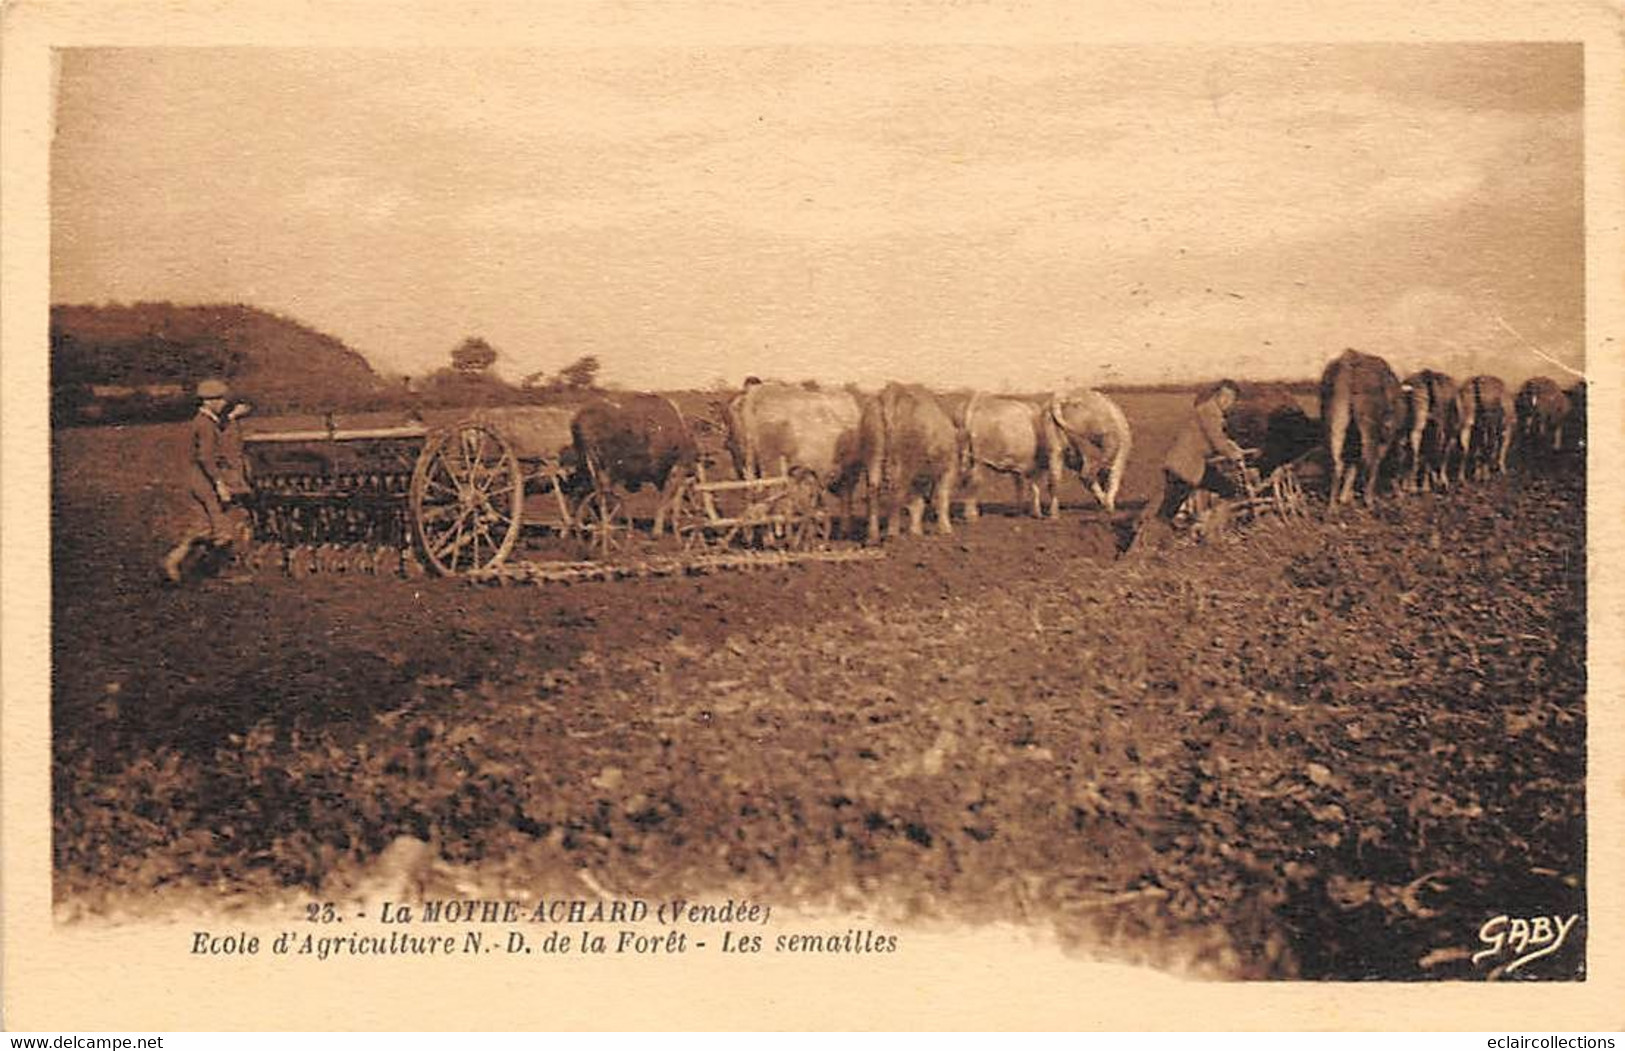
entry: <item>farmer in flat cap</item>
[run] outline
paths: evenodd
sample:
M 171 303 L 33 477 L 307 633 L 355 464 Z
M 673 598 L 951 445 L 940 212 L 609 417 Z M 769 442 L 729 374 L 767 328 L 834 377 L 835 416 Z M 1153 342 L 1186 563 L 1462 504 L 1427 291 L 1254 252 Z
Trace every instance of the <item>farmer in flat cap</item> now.
M 207 564 L 217 564 L 219 555 L 227 554 L 246 529 L 241 508 L 231 508 L 247 494 L 248 489 L 240 419 L 253 410 L 245 401 L 228 408 L 229 389 L 222 379 L 205 379 L 197 385 L 199 409 L 190 423 L 187 466 L 188 522 L 181 541 L 164 559 L 164 573 L 171 582 L 180 583 L 185 576 L 189 560 L 195 555 L 216 556 L 202 560 Z
M 1240 386 L 1231 379 L 1223 379 L 1198 391 L 1191 414 L 1165 459 L 1163 497 L 1153 514 L 1149 506 L 1136 523 L 1134 536 L 1126 553 L 1139 555 L 1165 538 L 1180 508 L 1193 491 L 1205 489 L 1224 499 L 1238 495 L 1238 487 L 1211 462 L 1215 456 L 1233 460 L 1243 472 L 1247 470 L 1243 451 L 1227 432 L 1225 414 L 1233 407 L 1240 395 Z

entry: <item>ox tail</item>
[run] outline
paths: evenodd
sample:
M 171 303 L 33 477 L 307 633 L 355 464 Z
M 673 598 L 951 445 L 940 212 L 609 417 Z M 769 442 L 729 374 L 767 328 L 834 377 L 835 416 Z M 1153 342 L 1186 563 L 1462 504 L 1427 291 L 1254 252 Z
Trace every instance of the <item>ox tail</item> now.
M 1346 368 L 1337 368 L 1334 362 L 1335 374 L 1322 384 L 1322 412 L 1326 443 L 1332 471 L 1329 504 L 1335 504 L 1340 501 L 1345 481 L 1345 447 L 1352 409 L 1352 402 L 1348 372 Z
M 1048 421 L 1054 427 L 1058 437 L 1082 455 L 1073 443 L 1075 439 L 1087 439 L 1095 432 L 1077 433 L 1069 426 L 1066 419 L 1066 410 L 1068 406 L 1086 404 L 1079 398 L 1073 398 L 1059 393 L 1051 396 L 1046 407 L 1047 411 Z M 1099 433 L 1102 437 L 1106 435 L 1108 424 L 1116 424 L 1122 421 L 1099 420 L 1101 425 Z M 1111 404 L 1097 394 L 1090 409 L 1099 409 L 1102 403 Z M 1065 449 L 1057 449 L 1054 455 L 1064 454 Z
M 691 441 L 693 440 L 693 432 L 686 418 L 677 402 L 668 396 L 660 396 L 660 400 L 666 404 L 671 410 L 678 423 L 679 429 L 679 437 Z
M 1426 430 L 1431 416 L 1429 383 L 1424 379 L 1414 383 L 1402 383 L 1400 387 L 1406 408 L 1406 428 L 1395 454 L 1399 467 L 1399 481 L 1405 485 L 1413 484 L 1419 491 L 1422 484 L 1422 449 Z
M 878 416 L 877 448 L 873 449 L 862 468 L 866 482 L 866 511 L 867 519 L 866 544 L 879 544 L 882 539 L 882 518 L 889 524 L 889 531 L 896 537 L 898 510 L 905 495 L 900 483 L 894 445 L 896 439 L 899 404 L 902 396 L 899 390 L 887 387 L 876 396 L 873 410 Z
M 728 451 L 739 479 L 750 479 L 756 477 L 756 454 L 747 411 L 751 392 L 747 390 L 729 399 L 724 406 L 723 412 Z
M 1059 393 L 1051 396 L 1047 404 L 1044 423 L 1050 428 L 1055 437 L 1054 448 L 1048 452 L 1051 457 L 1064 457 L 1068 448 L 1079 454 L 1080 460 L 1086 460 L 1073 441 L 1077 437 L 1066 421 L 1066 409 L 1069 405 L 1078 404 L 1075 400 Z
M 976 461 L 976 455 L 974 435 L 974 418 L 976 409 L 982 397 L 981 391 L 974 391 L 965 406 L 959 444 L 961 476 L 970 474 L 974 469 Z
M 1449 403 L 1452 399 L 1444 397 L 1445 391 L 1441 383 L 1436 379 L 1430 376 L 1425 386 L 1429 418 L 1429 425 L 1436 433 L 1444 430 L 1448 426 L 1451 407 Z
M 1470 389 L 1470 380 L 1457 391 L 1455 402 L 1455 410 L 1452 422 L 1451 448 L 1454 454 L 1457 480 L 1465 481 L 1468 472 L 1472 430 L 1477 426 Z
M 1422 462 L 1420 466 L 1425 484 L 1430 486 L 1436 482 L 1441 482 L 1449 440 L 1449 429 L 1452 425 L 1454 396 L 1452 391 L 1446 398 L 1446 390 L 1439 377 L 1431 373 L 1426 373 L 1424 387 L 1428 417 L 1422 433 L 1422 440 L 1419 452 Z
M 1116 512 L 1116 501 L 1131 453 L 1133 442 L 1132 433 L 1125 418 L 1122 422 L 1116 453 L 1112 457 L 1108 468 L 1104 503 L 1107 511 Z
M 1065 421 L 1063 407 L 1067 400 L 1063 395 L 1056 394 L 1051 396 L 1047 406 L 1048 412 L 1053 423 L 1060 429 L 1063 434 L 1069 433 Z
M 1471 397 L 1474 415 L 1474 423 L 1469 439 L 1469 449 L 1472 460 L 1470 471 L 1476 477 L 1480 472 L 1490 440 L 1490 429 L 1492 424 L 1486 412 L 1482 377 L 1474 376 L 1471 381 Z
M 1132 429 L 1126 415 L 1118 405 L 1110 399 L 1102 396 L 1102 400 L 1107 407 L 1116 431 L 1117 443 L 1116 453 L 1110 460 L 1107 489 L 1109 509 L 1115 510 L 1115 500 L 1132 451 L 1133 443 Z
M 888 389 L 882 391 L 879 396 L 880 431 L 879 470 L 878 478 L 870 478 L 870 484 L 879 486 L 882 491 L 891 491 L 897 484 L 894 442 L 897 431 L 897 420 L 899 392 Z
M 670 459 L 661 465 L 662 475 L 658 480 L 659 497 L 650 533 L 657 538 L 662 535 L 665 527 L 669 525 L 674 536 L 678 535 L 677 506 L 682 489 L 690 477 L 698 473 L 701 455 L 694 433 L 678 404 L 669 397 L 659 397 L 672 412 L 677 432 L 671 439 L 677 448 L 669 454 Z
M 1546 404 L 1543 391 L 1526 385 L 1520 392 L 1515 404 L 1520 436 L 1528 446 L 1534 445 L 1542 428 L 1542 417 Z
M 1083 472 L 1081 468 L 1087 466 L 1087 459 L 1073 442 L 1074 435 L 1065 422 L 1065 406 L 1070 402 L 1064 395 L 1056 394 L 1051 396 L 1041 417 L 1042 425 L 1039 429 L 1041 435 L 1046 429 L 1054 440 L 1040 443 L 1048 446 L 1047 453 L 1048 462 L 1052 465 L 1054 477 L 1059 481 L 1060 475 L 1065 466 L 1068 449 L 1078 454 L 1080 465 L 1080 478 Z

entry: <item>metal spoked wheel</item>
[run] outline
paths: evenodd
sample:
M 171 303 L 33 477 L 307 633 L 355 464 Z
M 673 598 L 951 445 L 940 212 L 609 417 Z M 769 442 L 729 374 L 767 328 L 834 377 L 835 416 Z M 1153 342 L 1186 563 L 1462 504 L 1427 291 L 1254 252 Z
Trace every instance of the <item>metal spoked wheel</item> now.
M 503 435 L 484 423 L 463 423 L 431 435 L 416 464 L 409 492 L 410 513 L 416 537 L 428 566 L 441 575 L 453 575 L 496 566 L 510 554 L 520 535 L 524 495 L 523 475 L 517 457 Z

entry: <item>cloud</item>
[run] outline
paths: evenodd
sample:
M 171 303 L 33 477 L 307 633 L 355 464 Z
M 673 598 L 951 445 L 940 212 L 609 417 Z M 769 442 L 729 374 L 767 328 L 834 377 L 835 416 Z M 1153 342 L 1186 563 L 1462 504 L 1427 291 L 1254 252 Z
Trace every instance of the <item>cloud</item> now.
M 995 383 L 1004 370 L 1080 377 L 1107 364 L 1158 371 L 1146 343 L 1187 371 L 1225 367 L 1303 375 L 1343 345 L 1514 348 L 1514 339 L 1482 324 L 1496 310 L 1542 347 L 1577 344 L 1581 319 L 1580 116 L 1566 93 L 1496 69 L 1495 49 L 1067 47 L 642 48 L 516 51 L 102 53 L 67 57 L 53 190 L 54 273 L 73 299 L 263 295 L 267 305 L 296 304 L 309 322 L 408 362 L 438 361 L 461 336 L 480 331 L 520 359 L 593 350 L 626 382 L 709 381 L 723 367 L 871 380 L 913 376 Z M 1537 47 L 1526 58 L 1542 71 L 1557 60 Z M 1482 76 L 1495 82 L 1482 100 L 1469 89 Z
M 1092 131 L 1071 137 L 1047 135 L 1042 125 L 1014 135 L 1003 115 L 985 111 L 980 118 L 1002 133 L 978 138 L 972 113 L 952 129 L 858 115 L 837 130 L 826 113 L 812 124 L 738 125 L 730 134 L 727 117 L 673 105 L 659 115 L 660 126 L 686 134 L 621 157 L 619 168 L 595 154 L 553 173 L 548 192 L 470 203 L 465 218 L 478 225 L 633 227 L 662 214 L 815 243 L 885 239 L 913 232 L 943 230 L 969 237 L 1019 234 L 1018 248 L 1042 255 L 1091 249 L 1130 255 L 1184 249 L 1246 252 L 1259 243 L 1327 236 L 1355 224 L 1396 216 L 1437 214 L 1472 199 L 1512 144 L 1527 141 L 1529 116 L 1518 114 L 1459 114 L 1428 106 L 1403 106 L 1373 93 L 1330 92 L 1315 96 L 1233 102 L 1222 117 L 1204 102 L 1151 113 L 1127 100 L 1068 111 L 1067 124 Z M 905 115 L 927 105 L 917 97 L 895 102 L 908 85 L 892 85 L 893 105 Z M 618 132 L 614 118 L 593 124 L 589 137 Z
M 972 239 L 1017 236 L 1016 249 L 1044 259 L 1082 251 L 1130 257 L 1175 251 L 1246 253 L 1389 218 L 1440 215 L 1468 201 L 1503 169 L 1508 151 L 1553 131 L 1550 113 L 1454 107 L 1423 91 L 1404 99 L 1381 87 L 1380 53 L 1338 66 L 1336 49 L 1191 50 L 1181 49 L 828 49 L 791 47 L 482 53 L 477 64 L 463 55 L 365 55 L 343 77 L 351 109 L 394 129 L 371 139 L 396 151 L 363 166 L 371 178 L 398 181 L 432 204 L 416 221 L 439 220 L 455 238 L 458 228 L 511 229 L 541 236 L 562 229 L 633 230 L 664 219 L 822 245 L 879 241 L 937 229 Z M 1323 73 L 1281 75 L 1283 57 L 1318 54 Z M 1428 67 L 1391 51 L 1413 80 Z

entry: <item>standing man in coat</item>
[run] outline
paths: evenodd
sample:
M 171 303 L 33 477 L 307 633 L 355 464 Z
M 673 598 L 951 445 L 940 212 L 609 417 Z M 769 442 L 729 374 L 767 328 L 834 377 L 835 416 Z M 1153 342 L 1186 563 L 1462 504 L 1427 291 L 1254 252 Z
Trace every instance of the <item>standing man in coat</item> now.
M 1154 529 L 1161 534 L 1169 533 L 1179 509 L 1194 490 L 1205 489 L 1225 499 L 1237 495 L 1236 485 L 1209 461 L 1210 456 L 1219 455 L 1236 461 L 1242 470 L 1246 470 L 1243 451 L 1227 434 L 1224 416 L 1240 396 L 1239 386 L 1233 380 L 1225 379 L 1198 393 L 1191 416 L 1164 460 L 1164 490 L 1161 502 L 1154 515 L 1141 517 L 1128 550 L 1139 551 L 1151 538 L 1148 534 Z
M 182 582 L 187 559 L 200 544 L 209 552 L 229 551 L 241 532 L 240 515 L 233 515 L 228 505 L 240 500 L 248 491 L 240 419 L 252 410 L 243 402 L 226 411 L 229 390 L 222 380 L 206 379 L 198 384 L 199 409 L 191 421 L 188 439 L 187 488 L 190 519 L 183 539 L 164 559 L 164 573 L 173 584 Z

